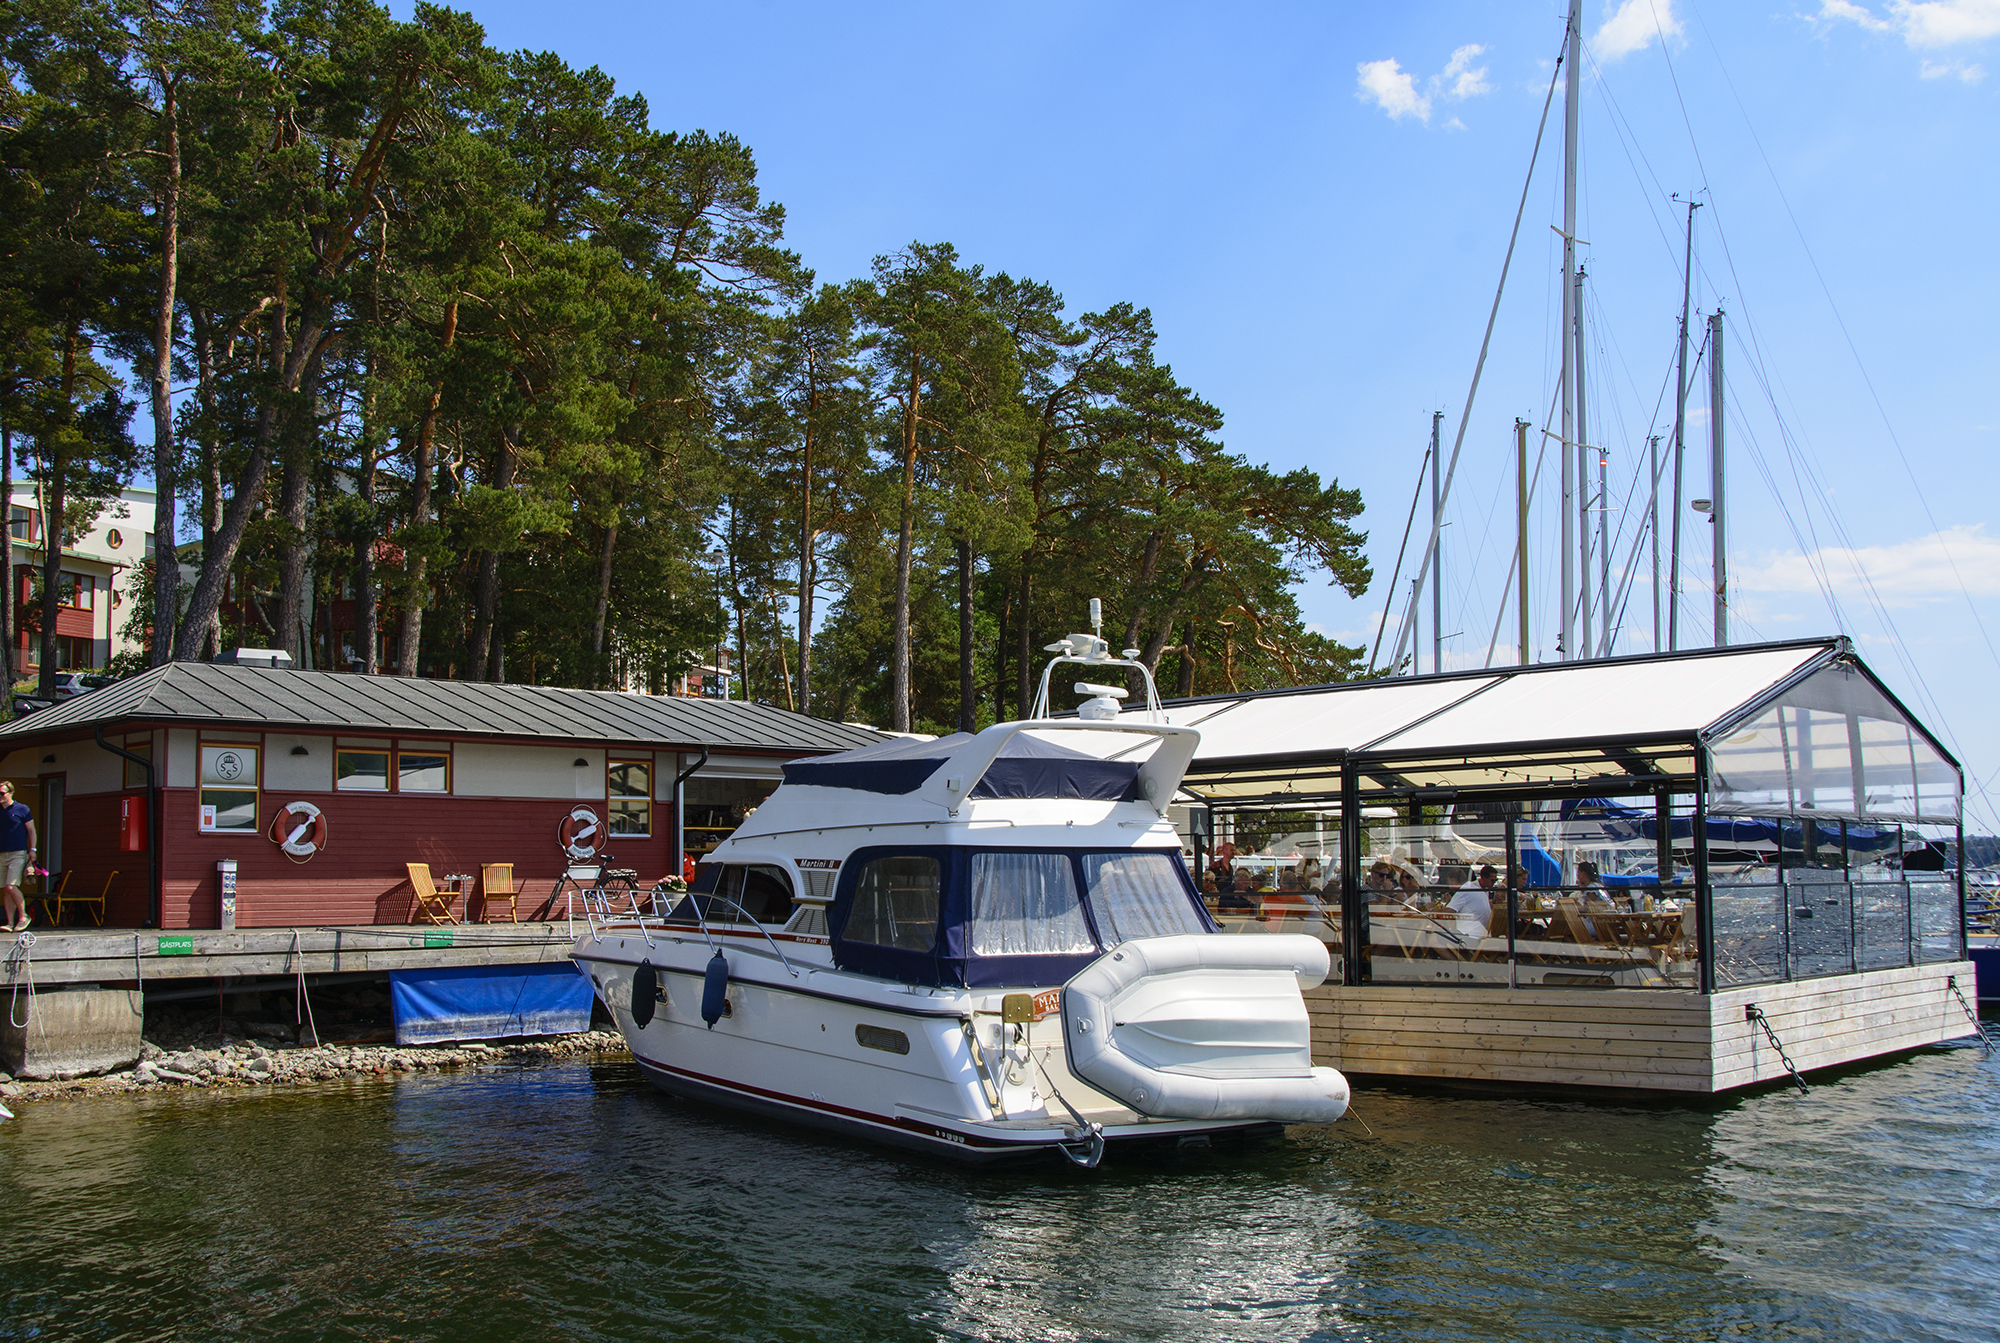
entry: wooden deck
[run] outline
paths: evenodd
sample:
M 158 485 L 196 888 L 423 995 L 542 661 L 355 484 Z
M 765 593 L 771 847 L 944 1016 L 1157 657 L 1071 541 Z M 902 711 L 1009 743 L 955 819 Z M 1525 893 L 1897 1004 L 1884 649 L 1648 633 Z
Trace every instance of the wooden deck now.
M 1952 977 L 1970 1001 L 1974 967 L 1967 961 L 1728 990 L 1711 996 L 1675 990 L 1521 990 L 1404 985 L 1324 986 L 1308 993 L 1316 1061 L 1353 1075 L 1707 1094 L 1787 1077 L 1778 1053 L 1745 1009 L 1757 1004 L 1796 1065 L 1807 1072 L 1973 1035 L 1974 1029 L 1947 983 Z
M 559 921 L 511 924 L 401 925 L 187 930 L 64 928 L 38 929 L 24 959 L 17 942 L 0 943 L 8 952 L 5 972 L 0 972 L 0 992 L 31 977 L 38 988 L 84 983 L 135 987 L 164 980 L 336 974 L 456 966 L 525 964 L 568 959 L 573 933 Z

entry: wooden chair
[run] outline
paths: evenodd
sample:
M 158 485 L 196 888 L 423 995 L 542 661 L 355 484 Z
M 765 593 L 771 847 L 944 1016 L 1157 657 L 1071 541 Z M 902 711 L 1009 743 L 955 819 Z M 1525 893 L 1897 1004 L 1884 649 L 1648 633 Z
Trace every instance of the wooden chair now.
M 62 899 L 72 875 L 72 869 L 63 869 L 59 873 L 42 875 L 43 892 L 39 893 L 23 893 L 24 907 L 29 907 L 38 902 L 41 907 L 41 917 L 44 922 L 55 924 Z
M 114 870 L 107 877 L 99 895 L 95 897 L 80 894 L 74 897 L 66 895 L 67 872 L 63 884 L 64 890 L 60 890 L 56 896 L 54 924 L 62 925 L 65 907 L 73 905 L 80 906 L 91 913 L 93 923 L 100 928 L 104 925 L 106 905 L 109 891 L 120 871 Z
M 492 911 L 499 900 L 504 899 L 507 903 L 510 922 L 518 922 L 518 893 L 513 876 L 513 863 L 481 864 L 481 879 L 482 895 L 481 922 L 492 922 Z
M 407 863 L 406 867 L 419 911 L 434 925 L 456 924 L 460 921 L 452 914 L 450 907 L 450 893 L 441 893 L 436 889 L 427 863 Z

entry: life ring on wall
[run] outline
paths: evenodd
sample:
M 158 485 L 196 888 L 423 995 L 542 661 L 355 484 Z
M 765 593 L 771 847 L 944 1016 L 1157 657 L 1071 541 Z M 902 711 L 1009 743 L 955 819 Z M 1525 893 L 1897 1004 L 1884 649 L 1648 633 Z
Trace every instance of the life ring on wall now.
M 559 821 L 557 837 L 559 845 L 568 859 L 574 863 L 584 863 L 595 857 L 603 845 L 607 836 L 594 810 L 587 806 L 577 806 Z
M 300 861 L 308 861 L 325 847 L 330 837 L 330 825 L 320 808 L 306 801 L 295 801 L 275 812 L 267 836 L 289 856 Z

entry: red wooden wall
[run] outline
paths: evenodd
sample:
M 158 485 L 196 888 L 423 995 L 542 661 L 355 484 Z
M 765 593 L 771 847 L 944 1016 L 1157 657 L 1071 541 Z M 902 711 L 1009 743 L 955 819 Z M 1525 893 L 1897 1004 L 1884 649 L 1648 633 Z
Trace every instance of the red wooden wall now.
M 197 789 L 162 789 L 162 928 L 214 928 L 218 923 L 217 860 L 238 860 L 238 927 L 407 923 L 418 917 L 404 864 L 427 862 L 434 876 L 478 872 L 482 863 L 512 862 L 524 919 L 546 899 L 565 865 L 556 841 L 556 825 L 578 802 L 573 799 L 502 799 L 428 795 L 356 793 L 312 794 L 329 826 L 329 840 L 315 858 L 297 863 L 267 837 L 273 814 L 291 798 L 265 794 L 260 834 L 203 834 L 199 830 Z M 147 916 L 146 855 L 118 849 L 119 793 L 75 796 L 65 801 L 63 860 L 72 873 L 70 890 L 96 892 L 110 870 L 120 871 L 107 904 L 106 926 L 138 927 Z M 637 869 L 645 885 L 668 873 L 675 859 L 671 833 L 648 839 L 615 839 L 610 847 L 618 866 Z M 655 815 L 664 821 L 671 817 L 671 804 L 655 803 Z M 601 799 L 586 803 L 603 818 L 606 806 Z

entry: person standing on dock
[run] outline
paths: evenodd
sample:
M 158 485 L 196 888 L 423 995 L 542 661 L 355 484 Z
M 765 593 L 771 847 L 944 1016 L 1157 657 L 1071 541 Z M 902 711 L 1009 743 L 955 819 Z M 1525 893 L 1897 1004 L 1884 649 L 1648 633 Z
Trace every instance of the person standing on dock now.
M 24 931 L 31 922 L 20 887 L 29 861 L 38 846 L 32 813 L 26 805 L 15 801 L 12 782 L 0 780 L 0 886 L 4 899 L 8 931 Z

